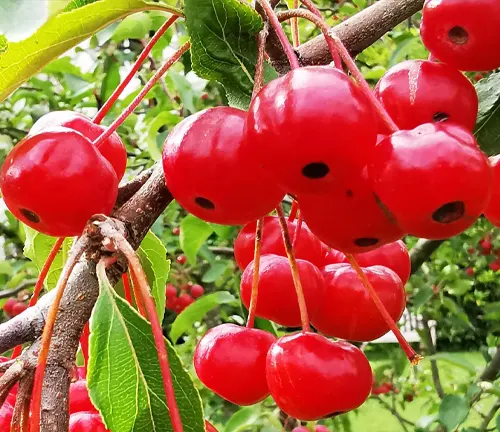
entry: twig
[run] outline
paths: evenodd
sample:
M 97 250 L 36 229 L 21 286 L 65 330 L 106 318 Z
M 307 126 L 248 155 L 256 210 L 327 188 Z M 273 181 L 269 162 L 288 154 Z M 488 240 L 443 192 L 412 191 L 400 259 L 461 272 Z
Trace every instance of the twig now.
M 479 429 L 480 432 L 485 432 L 488 428 L 489 424 L 492 420 L 497 412 L 500 408 L 500 398 L 498 398 L 488 412 L 484 418 L 484 419 Z
M 9 393 L 14 385 L 23 377 L 26 372 L 23 363 L 19 361 L 14 362 L 0 378 L 0 407 L 4 403 Z
M 380 404 L 382 405 L 395 416 L 405 431 L 408 432 L 406 425 L 413 427 L 415 427 L 415 424 L 401 416 L 401 414 L 393 407 L 379 396 L 372 396 L 377 399 Z
M 47 318 L 42 335 L 41 345 L 34 380 L 32 404 L 32 417 L 30 423 L 30 430 L 33 432 L 39 432 L 41 424 L 41 403 L 43 382 L 53 330 L 59 308 L 67 283 L 76 264 L 90 243 L 88 236 L 82 236 L 72 249 L 60 277 L 55 289 L 57 293 L 49 309 Z
M 262 239 L 263 223 L 263 218 L 259 218 L 256 224 L 254 252 L 253 270 L 252 287 L 248 318 L 247 321 L 247 327 L 253 328 L 254 324 L 258 298 L 258 287 L 260 272 L 261 250 Z
M 124 204 L 136 193 L 140 190 L 140 189 L 151 176 L 154 170 L 156 165 L 139 174 L 130 181 L 126 183 L 119 187 L 118 194 L 116 202 L 115 207 L 120 207 Z
M 20 380 L 12 421 L 11 423 L 12 427 L 11 432 L 28 432 L 29 428 L 29 417 L 30 401 L 32 392 L 34 373 L 33 371 L 29 371 Z
M 24 281 L 14 288 L 7 290 L 0 291 L 0 299 L 8 298 L 11 297 L 28 288 L 35 285 L 37 281 L 36 279 L 29 279 Z
M 433 382 L 435 388 L 439 398 L 442 399 L 444 398 L 445 394 L 441 383 L 439 370 L 436 359 L 432 357 L 436 354 L 436 348 L 432 339 L 431 333 L 429 325 L 429 321 L 428 317 L 424 315 L 422 322 L 424 330 L 424 345 L 428 354 L 430 355 L 431 370 Z
M 230 247 L 209 247 L 209 250 L 214 253 L 214 254 L 227 256 L 232 257 L 234 256 L 234 249 Z

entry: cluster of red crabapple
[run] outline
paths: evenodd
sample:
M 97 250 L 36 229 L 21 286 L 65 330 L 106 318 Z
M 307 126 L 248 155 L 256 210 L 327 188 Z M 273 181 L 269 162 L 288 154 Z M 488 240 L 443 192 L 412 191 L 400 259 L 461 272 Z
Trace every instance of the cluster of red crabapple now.
M 270 213 L 288 193 L 298 200 L 304 225 L 290 221 L 288 231 L 298 231 L 295 251 L 311 323 L 323 334 L 349 340 L 371 340 L 388 330 L 377 311 L 364 292 L 344 253 L 378 257 L 360 265 L 394 321 L 404 308 L 404 284 L 408 275 L 393 267 L 408 256 L 399 239 L 408 234 L 431 239 L 447 238 L 463 231 L 483 213 L 494 225 L 500 225 L 500 158 L 488 158 L 481 152 L 472 134 L 479 104 L 473 86 L 459 71 L 492 70 L 500 66 L 497 30 L 500 19 L 500 2 L 493 0 L 426 0 L 421 31 L 424 44 L 439 61 L 407 61 L 390 69 L 378 84 L 373 94 L 393 121 L 385 122 L 364 90 L 341 70 L 321 66 L 298 68 L 266 85 L 254 98 L 247 112 L 227 107 L 212 108 L 189 117 L 176 126 L 165 142 L 162 160 L 166 182 L 174 197 L 184 208 L 205 221 L 233 225 L 247 225 L 238 238 L 234 253 L 250 254 L 250 260 L 238 261 L 244 271 L 241 285 L 242 301 L 248 306 L 254 265 L 245 238 L 253 245 L 254 221 Z M 201 380 L 221 396 L 243 405 L 258 402 L 270 394 L 285 412 L 302 420 L 313 420 L 357 408 L 369 395 L 373 377 L 364 353 L 346 342 L 334 342 L 316 333 L 305 331 L 280 338 L 259 330 L 225 324 L 209 331 L 197 347 L 194 364 Z M 1 169 L 1 188 L 5 202 L 15 216 L 38 231 L 58 237 L 79 235 L 93 213 L 111 213 L 126 163 L 126 150 L 117 134 L 98 141 L 104 129 L 80 114 L 55 112 L 45 116 L 35 124 L 28 137 L 14 148 Z M 293 291 L 293 279 L 281 249 L 267 246 L 277 218 L 267 217 L 264 223 L 263 254 L 260 265 L 256 314 L 287 327 L 301 325 L 299 307 Z M 317 259 L 309 255 L 306 236 L 322 250 Z M 398 247 L 401 252 L 389 252 L 389 263 L 381 262 L 380 251 Z M 308 252 L 301 257 L 300 247 Z M 390 301 L 396 305 L 391 313 Z
M 180 313 L 197 299 L 203 295 L 205 291 L 203 287 L 198 284 L 194 284 L 190 283 L 182 285 L 179 290 L 171 283 L 166 284 L 166 309 L 173 311 L 178 314 Z
M 88 392 L 86 380 L 86 371 L 84 367 L 79 367 L 74 370 L 75 375 L 74 380 L 70 385 L 69 404 L 69 412 L 70 416 L 69 425 L 69 432 L 108 432 L 101 419 L 101 416 L 91 402 Z M 10 430 L 18 389 L 17 383 L 9 393 L 0 410 L 0 431 L 6 431 Z M 0 357 L 0 363 L 11 360 L 8 358 Z

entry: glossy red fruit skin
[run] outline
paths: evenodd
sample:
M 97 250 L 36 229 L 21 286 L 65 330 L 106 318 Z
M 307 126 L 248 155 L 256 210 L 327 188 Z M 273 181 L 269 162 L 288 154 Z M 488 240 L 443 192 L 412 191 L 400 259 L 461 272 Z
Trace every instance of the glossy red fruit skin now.
M 176 297 L 167 297 L 166 302 L 166 309 L 174 311 L 176 311 L 177 306 L 178 302 L 178 298 Z
M 179 255 L 176 259 L 177 262 L 182 265 L 186 263 L 187 261 L 187 259 L 185 255 Z
M 0 431 L 5 432 L 6 432 L 10 431 L 14 408 L 9 402 L 4 402 L 0 409 Z
M 78 412 L 70 415 L 69 426 L 69 432 L 108 432 L 103 423 L 100 414 L 96 412 Z
M 5 203 L 14 216 L 34 229 L 48 235 L 60 237 L 68 237 L 80 235 L 88 220 L 91 216 L 98 213 L 109 214 L 114 206 L 118 191 L 118 183 L 116 175 L 108 161 L 103 158 L 87 138 L 75 131 L 65 128 L 54 128 L 33 136 L 29 136 L 14 147 L 7 157 L 0 173 L 0 185 Z
M 304 219 L 311 231 L 323 242 L 330 247 L 345 253 L 363 253 L 381 246 L 386 243 L 395 241 L 403 237 L 404 233 L 380 208 L 375 198 L 366 170 L 363 170 L 360 176 L 353 176 L 348 180 L 340 183 L 327 194 L 308 194 L 299 196 L 298 199 Z
M 266 215 L 281 202 L 284 192 L 271 181 L 255 158 L 255 148 L 248 155 L 249 149 L 244 148 L 245 137 L 243 131 L 246 118 L 246 112 L 231 107 L 215 107 L 197 113 L 184 120 L 172 130 L 165 142 L 162 157 L 163 168 L 167 185 L 173 196 L 186 210 L 205 221 L 228 225 L 238 225 L 248 223 Z
M 70 401 L 69 410 L 70 414 L 78 412 L 96 412 L 96 409 L 92 403 L 90 399 L 86 380 L 80 379 L 70 385 Z
M 283 326 L 290 327 L 299 327 L 301 323 L 300 312 L 297 297 L 288 259 L 277 255 L 261 255 L 256 313 L 258 317 L 269 319 Z M 308 311 L 309 317 L 313 317 L 320 306 L 325 287 L 322 275 L 318 268 L 308 261 L 297 259 L 297 265 Z M 250 304 L 254 266 L 253 260 L 247 267 L 243 273 L 240 286 L 241 298 L 244 305 L 249 308 Z
M 472 134 L 459 126 L 449 123 L 423 124 L 410 131 L 397 132 L 378 145 L 368 168 L 374 191 L 385 208 L 404 231 L 415 236 L 430 239 L 444 239 L 458 234 L 474 223 L 484 210 L 488 200 L 492 178 L 492 170 L 486 156 L 481 152 Z
M 474 269 L 471 267 L 470 267 L 466 269 L 466 273 L 470 276 L 472 276 L 470 277 L 474 276 Z
M 489 157 L 490 163 L 492 167 L 493 172 L 493 176 L 491 194 L 489 198 L 488 203 L 484 212 L 485 217 L 494 225 L 497 227 L 500 227 L 500 155 Z M 490 251 L 491 249 L 491 241 L 490 243 Z
M 412 129 L 422 124 L 443 121 L 452 121 L 471 131 L 475 128 L 478 109 L 478 96 L 472 83 L 461 73 L 449 65 L 423 60 L 410 60 L 398 64 L 389 69 L 385 75 L 381 78 L 374 89 L 374 93 L 393 120 L 400 129 Z
M 10 317 L 14 316 L 12 314 L 13 307 L 18 303 L 17 299 L 13 298 L 9 298 L 5 303 L 2 309 L 9 317 Z
M 423 9 L 423 16 L 420 31 L 422 40 L 427 49 L 439 60 L 459 70 L 468 71 L 482 71 L 493 70 L 500 67 L 500 53 L 498 49 L 500 42 L 500 36 L 498 32 L 500 25 L 500 3 L 496 0 L 427 0 Z
M 47 114 L 40 118 L 32 127 L 30 131 L 30 135 L 34 135 L 39 133 L 46 129 L 60 126 L 75 130 L 79 132 L 93 142 L 107 129 L 105 126 L 97 125 L 89 118 L 83 114 L 70 111 L 55 111 Z M 126 149 L 121 139 L 117 133 L 113 133 L 110 137 L 97 146 L 99 152 L 112 166 L 115 171 L 118 181 L 122 179 L 126 169 L 127 161 L 127 154 Z
M 177 297 L 178 292 L 176 287 L 173 284 L 169 283 L 166 286 L 166 297 L 168 298 L 172 298 Z
M 276 339 L 273 335 L 261 330 L 242 327 L 231 324 L 222 324 L 208 331 L 199 342 L 194 354 L 194 366 L 197 374 L 202 383 L 215 393 L 227 400 L 238 405 L 251 405 L 261 401 L 270 394 L 267 386 L 265 369 L 267 352 Z
M 28 305 L 24 303 L 20 302 L 17 302 L 12 308 L 12 317 L 16 316 L 28 309 Z
M 177 304 L 182 308 L 182 311 L 184 309 L 195 301 L 193 297 L 190 295 L 186 293 L 184 293 L 180 295 L 177 300 Z
M 296 245 L 295 252 L 296 258 L 307 260 L 317 266 L 322 266 L 324 250 L 320 242 L 309 229 L 305 223 L 303 223 L 301 229 Z M 239 233 L 234 243 L 234 251 L 235 259 L 240 269 L 243 271 L 254 258 L 254 250 L 256 222 L 251 222 L 243 227 Z M 278 218 L 275 216 L 266 216 L 264 219 L 262 240 L 261 247 L 261 254 L 272 254 L 282 256 L 286 256 L 282 235 Z M 294 237 L 297 224 L 296 222 L 287 222 L 289 233 L 292 241 Z
M 328 428 L 328 427 L 321 425 L 315 425 L 314 430 L 314 432 L 330 432 L 330 430 Z M 310 432 L 310 429 L 304 426 L 302 426 L 294 428 L 292 432 Z
M 374 340 L 388 332 L 389 328 L 355 271 L 352 267 L 339 264 L 334 264 L 324 268 L 323 273 L 326 289 L 319 308 L 311 322 L 318 331 L 328 336 L 355 341 L 369 341 Z M 403 285 L 399 277 L 391 270 L 382 266 L 373 266 L 362 269 L 394 321 L 398 321 L 402 315 L 406 304 L 406 296 Z
M 197 298 L 201 297 L 205 292 L 204 288 L 200 285 L 198 284 L 196 284 L 192 286 L 190 292 L 192 297 L 196 299 Z
M 366 163 L 376 143 L 376 118 L 371 105 L 367 98 L 355 83 L 341 71 L 327 66 L 312 66 L 296 69 L 281 77 L 270 82 L 259 92 L 250 105 L 246 127 L 247 139 L 246 143 L 252 150 L 254 158 L 259 158 L 266 171 L 288 192 L 293 194 L 312 193 L 328 190 L 339 178 L 344 179 L 361 170 Z M 323 164 L 314 168 L 314 164 Z
M 325 255 L 323 263 L 323 267 L 332 264 L 337 264 L 346 263 L 347 261 L 345 254 L 335 249 L 331 248 L 325 253 Z
M 206 432 L 218 432 L 216 428 L 209 422 L 206 420 L 205 422 Z
M 359 407 L 369 396 L 372 385 L 372 371 L 368 361 L 363 353 L 357 348 L 346 342 L 334 342 L 318 334 L 310 333 L 298 333 L 281 337 L 273 345 L 269 351 L 266 362 L 267 366 L 266 371 L 268 385 L 272 396 L 280 408 L 289 415 L 300 420 L 316 420 L 329 416 L 349 411 Z
M 378 266 L 384 266 L 390 269 L 396 273 L 404 285 L 409 280 L 411 269 L 411 263 L 408 250 L 405 244 L 402 240 L 398 240 L 398 241 L 386 244 L 369 252 L 355 255 L 355 258 L 362 267 Z

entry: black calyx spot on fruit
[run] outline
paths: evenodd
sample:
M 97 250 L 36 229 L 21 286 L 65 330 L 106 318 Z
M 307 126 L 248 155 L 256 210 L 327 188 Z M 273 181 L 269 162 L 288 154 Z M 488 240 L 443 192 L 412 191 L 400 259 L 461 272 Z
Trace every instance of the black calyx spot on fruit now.
M 463 45 L 467 43 L 468 41 L 468 37 L 469 37 L 468 33 L 463 27 L 459 26 L 455 26 L 449 30 L 448 35 L 450 41 L 457 45 Z
M 465 212 L 465 206 L 464 202 L 460 201 L 456 201 L 454 202 L 446 203 L 438 209 L 433 213 L 432 218 L 435 222 L 446 224 L 454 222 L 460 220 L 464 216 Z
M 215 208 L 215 204 L 210 200 L 206 198 L 202 197 L 196 197 L 195 200 L 196 204 L 197 204 L 204 209 L 209 210 L 214 210 Z
M 330 170 L 328 165 L 322 162 L 314 162 L 308 164 L 304 166 L 302 170 L 302 174 L 306 177 L 312 179 L 320 179 L 324 177 L 328 174 Z
M 440 112 L 436 112 L 433 117 L 433 121 L 437 123 L 446 121 L 449 119 L 449 115 L 446 113 Z
M 29 210 L 23 208 L 21 209 L 20 210 L 21 214 L 28 220 L 33 223 L 39 223 L 40 221 L 40 220 L 39 216 L 35 213 Z
M 352 198 L 354 195 L 354 191 L 353 193 L 352 189 L 347 189 L 346 191 L 346 195 L 348 198 Z
M 379 239 L 375 238 L 358 238 L 354 240 L 354 242 L 355 244 L 360 247 L 368 247 L 376 245 L 379 241 Z

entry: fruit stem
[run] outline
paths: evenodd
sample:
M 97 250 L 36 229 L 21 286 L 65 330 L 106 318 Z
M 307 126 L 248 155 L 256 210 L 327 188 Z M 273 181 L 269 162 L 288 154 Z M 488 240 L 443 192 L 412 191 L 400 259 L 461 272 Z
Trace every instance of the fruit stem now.
M 173 15 L 161 26 L 145 47 L 137 59 L 132 68 L 125 78 L 115 90 L 96 115 L 93 121 L 96 124 L 100 124 L 111 108 L 135 75 L 158 41 L 172 24 L 178 19 L 179 16 Z
M 294 199 L 293 198 L 291 207 L 290 212 L 288 219 L 289 222 L 293 222 L 297 216 L 298 208 L 299 210 L 299 205 L 297 200 Z
M 175 395 L 166 346 L 160 321 L 158 317 L 154 300 L 150 292 L 150 288 L 146 276 L 139 259 L 132 247 L 122 235 L 112 228 L 101 233 L 106 237 L 110 238 L 114 242 L 116 246 L 125 256 L 129 264 L 129 270 L 132 281 L 136 286 L 144 303 L 148 318 L 151 324 L 152 332 L 156 347 L 162 376 L 168 410 L 169 409 L 173 432 L 183 432 L 183 427 Z
M 342 70 L 342 63 L 337 49 L 329 34 L 330 27 L 327 25 L 318 9 L 313 4 L 302 1 L 309 9 L 310 6 L 314 9 L 309 11 L 301 9 L 294 9 L 278 13 L 279 22 L 291 19 L 304 18 L 314 23 L 317 27 L 321 29 L 333 60 L 334 66 L 338 69 Z
M 252 95 L 252 101 L 264 85 L 264 72 L 265 50 L 265 46 L 269 31 L 268 23 L 266 21 L 263 28 L 259 33 L 257 39 L 257 44 L 258 50 L 255 70 L 254 83 Z
M 296 17 L 292 18 L 291 22 L 292 32 L 292 38 L 293 46 L 297 48 L 300 44 L 300 36 L 299 31 L 298 18 Z M 299 0 L 294 0 L 293 5 L 294 10 L 299 8 Z
M 89 323 L 88 321 L 84 327 L 80 340 L 80 343 L 82 354 L 84 358 L 84 366 L 85 374 L 87 374 L 88 367 L 89 361 L 89 344 L 90 328 Z
M 128 272 L 126 272 L 121 275 L 122 280 L 122 285 L 123 283 L 125 297 L 129 305 L 133 306 L 132 296 L 130 284 L 128 276 Z
M 331 39 L 335 42 L 338 51 L 342 59 L 360 87 L 372 104 L 375 110 L 386 125 L 393 133 L 398 131 L 399 129 L 387 112 L 378 99 L 376 98 L 367 82 L 346 48 L 340 39 L 330 30 L 328 34 Z
M 31 411 L 32 415 L 30 423 L 30 432 L 40 432 L 41 402 L 44 377 L 53 330 L 59 308 L 64 292 L 73 269 L 89 244 L 89 240 L 86 235 L 78 241 L 71 250 L 56 287 L 56 295 L 52 303 L 49 308 L 42 335 L 36 370 L 35 371 L 31 405 Z
M 52 247 L 46 260 L 41 270 L 34 288 L 33 294 L 29 302 L 29 307 L 34 306 L 37 302 L 44 284 L 46 278 L 52 264 L 60 249 L 64 242 L 65 238 L 61 237 L 62 238 L 58 238 Z M 20 355 L 22 351 L 22 344 L 14 348 L 11 358 L 14 359 Z
M 345 254 L 346 257 L 365 287 L 376 306 L 386 323 L 394 334 L 401 347 L 404 351 L 412 365 L 417 365 L 423 357 L 416 353 L 404 337 L 396 324 L 386 309 L 376 292 L 363 271 L 353 254 Z
M 277 17 L 273 9 L 269 4 L 268 0 L 257 0 L 257 3 L 261 6 L 265 13 L 268 18 L 269 22 L 276 33 L 279 39 L 285 53 L 289 61 L 291 69 L 296 69 L 300 67 L 300 65 L 296 54 L 279 22 Z
M 299 306 L 302 326 L 303 331 L 306 332 L 310 331 L 310 325 L 305 298 L 300 279 L 300 277 L 291 241 L 285 216 L 281 203 L 276 209 L 279 221 L 284 244 L 292 274 Z
M 253 328 L 254 326 L 255 316 L 256 312 L 258 296 L 258 285 L 260 273 L 260 268 L 261 246 L 262 242 L 263 222 L 263 218 L 257 219 L 255 235 L 254 255 L 253 266 L 254 264 L 253 272 L 252 287 L 250 303 L 249 308 L 249 313 L 247 321 L 247 328 Z
M 112 135 L 125 120 L 137 107 L 146 96 L 152 88 L 162 77 L 168 70 L 190 47 L 190 42 L 188 41 L 177 50 L 156 72 L 153 76 L 146 84 L 140 92 L 129 105 L 97 139 L 93 142 L 94 146 L 99 147 L 100 144 Z
M 145 319 L 147 315 L 144 305 L 139 287 L 139 282 L 137 279 L 136 275 L 133 271 L 129 271 L 130 274 L 133 291 L 136 304 L 140 314 L 141 314 Z
M 292 246 L 292 247 L 295 253 L 296 249 L 296 246 L 301 233 L 303 221 L 302 213 L 300 211 L 299 213 L 295 231 Z

